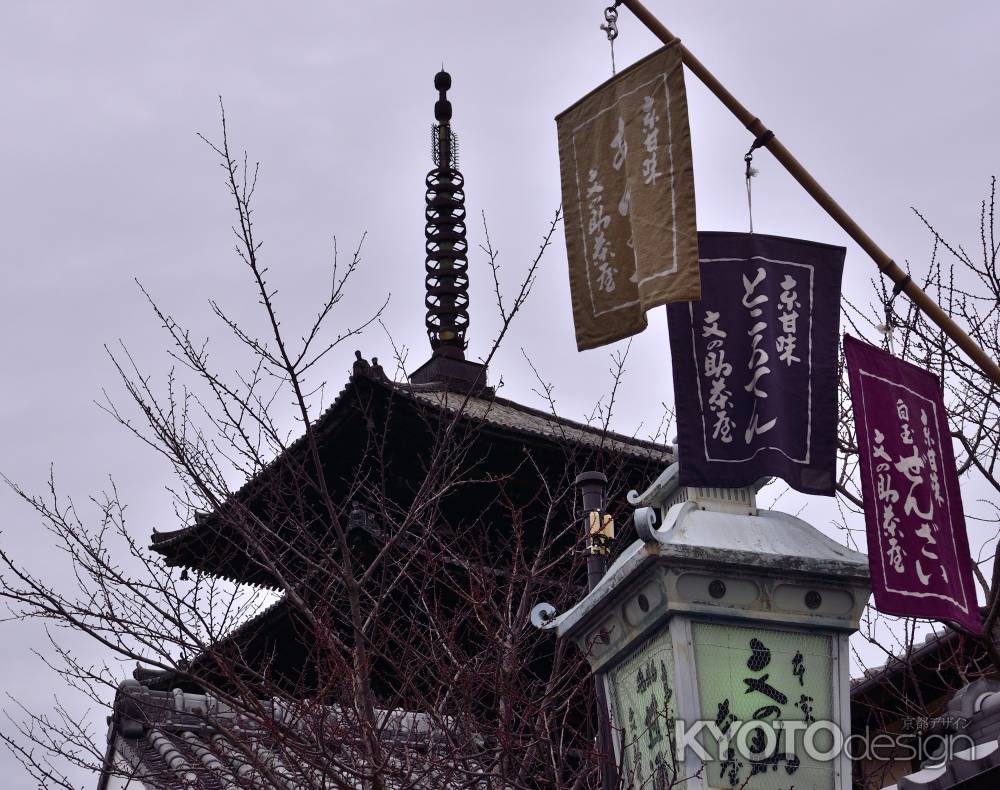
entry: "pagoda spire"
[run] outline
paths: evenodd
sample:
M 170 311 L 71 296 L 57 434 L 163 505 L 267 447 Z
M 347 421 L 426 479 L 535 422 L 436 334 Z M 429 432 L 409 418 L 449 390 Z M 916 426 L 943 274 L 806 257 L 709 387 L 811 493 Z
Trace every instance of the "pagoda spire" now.
M 451 85 L 451 76 L 443 70 L 434 76 L 434 86 L 440 95 L 434 106 L 435 122 L 432 128 L 432 155 L 434 166 L 426 177 L 426 277 L 426 326 L 432 352 L 463 360 L 466 346 L 465 336 L 469 321 L 468 271 L 464 178 L 458 169 L 457 154 L 457 138 L 451 128 L 452 106 L 446 95 Z
M 439 92 L 434 107 L 435 122 L 432 127 L 432 158 L 434 166 L 426 176 L 426 218 L 425 298 L 426 314 L 425 325 L 432 352 L 431 359 L 411 375 L 411 382 L 423 384 L 437 383 L 452 389 L 477 392 L 486 386 L 486 366 L 465 360 L 466 334 L 469 323 L 469 287 L 464 179 L 458 168 L 458 140 L 451 127 L 452 105 L 446 94 L 452 83 L 450 74 L 443 69 L 434 76 L 434 87 Z

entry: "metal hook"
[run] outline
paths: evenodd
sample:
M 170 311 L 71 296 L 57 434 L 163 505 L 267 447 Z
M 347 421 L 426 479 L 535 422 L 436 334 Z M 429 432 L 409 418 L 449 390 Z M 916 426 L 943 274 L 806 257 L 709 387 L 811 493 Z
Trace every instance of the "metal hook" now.
M 617 21 L 618 17 L 617 7 L 618 3 L 604 9 L 604 17 L 607 23 L 600 25 L 600 29 L 605 32 L 609 41 L 612 42 L 618 37 Z
M 606 7 L 604 11 L 605 24 L 600 25 L 600 29 L 606 33 L 610 45 L 612 66 L 612 74 L 614 75 L 616 71 L 614 52 L 614 41 L 618 36 L 619 32 L 617 26 L 618 13 L 617 9 L 623 0 L 616 0 L 613 5 Z
M 767 130 L 754 140 L 750 148 L 743 158 L 746 164 L 745 175 L 748 206 L 749 226 L 749 232 L 753 234 L 752 199 L 751 179 L 757 175 L 757 170 L 752 167 L 753 153 L 756 149 L 766 146 L 774 136 L 773 131 Z

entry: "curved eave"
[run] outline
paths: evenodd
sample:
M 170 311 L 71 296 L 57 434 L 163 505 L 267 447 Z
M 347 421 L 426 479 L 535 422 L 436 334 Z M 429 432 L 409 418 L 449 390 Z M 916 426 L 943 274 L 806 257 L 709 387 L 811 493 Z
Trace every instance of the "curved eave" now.
M 360 419 L 349 406 L 360 396 L 359 387 L 369 388 L 373 394 L 400 399 L 421 414 L 431 413 L 445 417 L 455 416 L 463 427 L 473 427 L 494 438 L 552 450 L 565 445 L 622 459 L 625 465 L 635 468 L 668 464 L 673 460 L 670 450 L 665 446 L 586 425 L 500 398 L 467 398 L 462 393 L 448 392 L 429 385 L 410 385 L 398 384 L 363 373 L 353 375 L 335 400 L 314 424 L 319 441 L 325 441 L 349 419 Z M 167 565 L 202 571 L 221 578 L 273 587 L 273 582 L 263 570 L 247 572 L 245 568 L 237 572 L 226 563 L 206 561 L 234 544 L 218 531 L 218 524 L 212 513 L 199 518 L 195 524 L 178 530 L 153 534 L 149 548 L 164 557 Z M 232 500 L 245 502 L 252 497 L 265 478 L 281 466 L 282 461 L 304 444 L 304 437 L 300 437 L 259 474 L 249 480 L 232 496 Z

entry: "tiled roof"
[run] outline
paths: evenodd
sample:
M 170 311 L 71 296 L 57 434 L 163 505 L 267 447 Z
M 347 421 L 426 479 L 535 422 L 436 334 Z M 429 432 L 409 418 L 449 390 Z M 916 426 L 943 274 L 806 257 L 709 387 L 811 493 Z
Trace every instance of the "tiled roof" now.
M 487 398 L 467 397 L 463 394 L 437 389 L 424 389 L 418 386 L 396 385 L 396 391 L 411 397 L 420 402 L 454 414 L 460 411 L 470 419 L 503 428 L 550 440 L 606 449 L 610 452 L 629 455 L 666 464 L 672 460 L 670 450 L 663 445 L 590 426 L 498 397 Z
M 991 790 L 1000 786 L 1000 682 L 980 678 L 953 695 L 946 709 L 946 715 L 940 718 L 946 723 L 932 734 L 953 737 L 954 752 L 943 748 L 937 758 L 926 762 L 919 770 L 904 777 L 896 784 L 883 790 Z
M 587 425 L 492 395 L 492 390 L 486 390 L 483 396 L 468 396 L 462 393 L 444 389 L 439 385 L 405 384 L 388 380 L 384 376 L 357 368 L 333 403 L 315 421 L 315 430 L 322 443 L 343 414 L 360 379 L 371 383 L 393 397 L 402 397 L 422 407 L 429 407 L 441 413 L 456 415 L 460 412 L 462 418 L 534 439 L 554 443 L 566 443 L 594 450 L 602 449 L 640 463 L 647 462 L 666 465 L 673 461 L 672 451 L 668 446 Z M 162 553 L 168 552 L 171 546 L 188 537 L 212 518 L 209 514 L 200 514 L 193 525 L 169 532 L 153 533 L 152 548 Z M 280 465 L 283 456 L 279 456 L 254 478 L 247 481 L 233 496 L 240 497 L 252 490 L 257 478 Z M 301 436 L 286 449 L 285 453 L 294 452 L 303 440 Z
M 908 655 L 900 656 L 892 656 L 883 664 L 866 668 L 862 676 L 851 680 L 851 693 L 859 695 L 873 688 L 889 683 L 892 679 L 906 671 L 908 667 L 936 654 L 944 647 L 957 640 L 958 636 L 957 632 L 949 631 L 942 634 L 938 634 L 934 632 L 927 633 L 924 638 L 924 643 L 913 649 Z
M 134 680 L 121 684 L 110 723 L 108 757 L 97 790 L 121 787 L 123 778 L 131 780 L 127 787 L 151 790 L 197 790 L 351 788 L 369 788 L 368 779 L 376 772 L 387 788 L 425 788 L 435 790 L 494 788 L 474 757 L 483 745 L 474 737 L 464 739 L 452 721 L 422 713 L 377 710 L 376 717 L 383 757 L 377 770 L 362 757 L 357 729 L 338 708 L 264 701 L 242 712 L 207 694 L 154 691 Z

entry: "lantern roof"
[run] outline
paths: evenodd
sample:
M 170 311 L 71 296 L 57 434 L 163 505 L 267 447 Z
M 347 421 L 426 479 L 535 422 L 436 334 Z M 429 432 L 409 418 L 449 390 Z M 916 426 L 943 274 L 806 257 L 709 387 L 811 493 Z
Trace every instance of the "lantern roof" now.
M 699 567 L 707 571 L 733 570 L 742 575 L 785 576 L 793 580 L 839 580 L 848 584 L 867 586 L 869 581 L 868 556 L 838 543 L 801 519 L 782 512 L 753 508 L 754 515 L 708 509 L 692 499 L 669 506 L 660 526 L 626 548 L 591 592 L 571 609 L 547 622 L 544 627 L 556 629 L 560 637 L 575 632 L 595 620 L 655 564 L 677 570 L 683 567 Z M 699 605 L 713 606 L 712 602 L 698 601 Z M 786 620 L 793 623 L 796 618 L 786 614 Z M 724 609 L 726 604 L 720 601 L 717 608 Z M 634 503 L 639 497 L 629 495 Z

